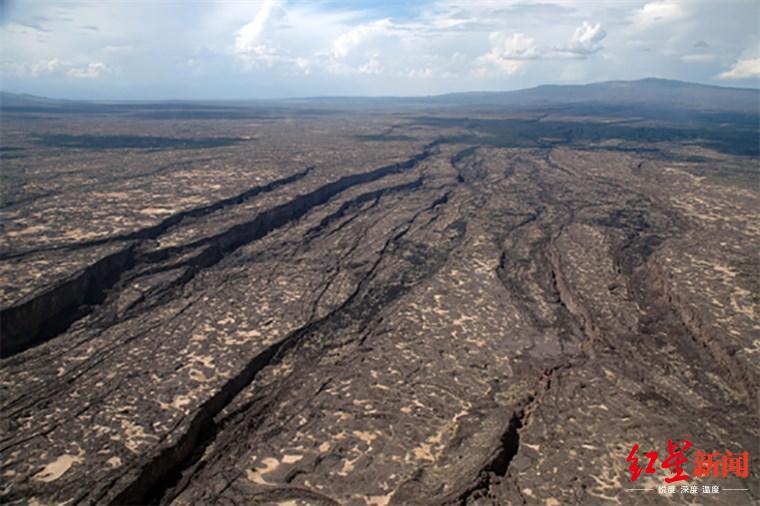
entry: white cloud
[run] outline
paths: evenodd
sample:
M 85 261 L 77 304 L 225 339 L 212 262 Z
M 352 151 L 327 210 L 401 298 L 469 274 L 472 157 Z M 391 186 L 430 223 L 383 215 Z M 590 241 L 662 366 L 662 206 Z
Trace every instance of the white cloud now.
M 557 48 L 557 52 L 561 55 L 563 54 L 572 57 L 582 58 L 597 52 L 602 49 L 601 41 L 607 36 L 606 32 L 599 23 L 594 24 L 584 21 L 575 31 L 569 44 Z
M 244 25 L 236 34 L 234 45 L 234 51 L 241 60 L 248 66 L 257 66 L 262 64 L 268 67 L 273 66 L 280 58 L 277 49 L 266 42 L 262 41 L 265 32 L 275 17 L 282 17 L 283 11 L 275 0 L 266 0 L 251 21 Z
M 687 10 L 683 4 L 675 0 L 660 0 L 648 3 L 633 12 L 631 19 L 637 29 L 647 29 L 659 24 L 672 21 L 683 17 L 687 14 Z
M 38 62 L 38 63 L 31 65 L 29 73 L 33 76 L 35 76 L 46 73 L 50 73 L 51 74 L 56 72 L 62 68 L 70 64 L 57 58 L 54 58 L 47 61 Z
M 593 24 L 586 21 L 574 31 L 569 43 L 553 47 L 539 47 L 534 39 L 522 33 L 515 33 L 510 36 L 500 32 L 490 33 L 489 38 L 491 50 L 477 59 L 479 64 L 492 65 L 508 75 L 514 74 L 523 68 L 526 62 L 532 60 L 571 59 L 584 59 L 603 49 L 601 42 L 606 36 L 606 32 L 599 23 Z
M 97 78 L 102 74 L 110 70 L 108 66 L 101 62 L 97 62 L 93 63 L 90 63 L 83 67 L 74 67 L 69 69 L 66 73 L 67 76 L 74 78 L 92 79 Z
M 739 59 L 729 70 L 721 73 L 716 76 L 717 79 L 727 80 L 748 79 L 746 78 L 760 77 L 760 58 Z
M 740 52 L 757 44 L 756 7 L 750 2 L 727 2 L 718 9 L 706 0 L 618 0 L 604 3 L 585 0 L 427 0 L 399 9 L 378 3 L 283 0 L 193 2 L 180 11 L 162 1 L 150 6 L 148 17 L 145 2 L 103 2 L 41 0 L 19 3 L 0 30 L 3 46 L 0 67 L 6 88 L 59 96 L 140 97 L 171 98 L 182 92 L 188 97 L 309 95 L 316 94 L 412 94 L 479 89 L 513 89 L 551 81 L 584 82 L 608 79 L 632 79 L 654 75 L 706 82 L 746 75 L 759 52 Z M 97 32 L 80 28 L 97 25 Z M 189 72 L 198 79 L 182 79 Z M 255 87 L 249 71 L 256 72 Z
M 371 75 L 379 75 L 384 73 L 384 69 L 383 65 L 379 62 L 377 54 L 373 54 L 367 62 L 361 65 L 358 69 L 358 73 L 362 74 Z
M 540 55 L 534 39 L 521 33 L 515 33 L 510 36 L 499 32 L 494 32 L 489 35 L 491 47 L 490 51 L 478 59 L 481 63 L 494 66 L 508 75 L 518 72 L 524 65 L 527 60 L 538 59 Z
M 506 60 L 527 60 L 539 58 L 539 54 L 534 39 L 527 36 L 521 33 L 514 33 L 511 37 L 507 37 L 503 34 L 499 33 L 492 33 L 488 36 L 492 46 L 491 53 L 495 54 L 498 58 Z
M 105 63 L 97 62 L 77 66 L 71 62 L 57 58 L 39 61 L 33 64 L 23 64 L 12 66 L 7 66 L 3 70 L 11 75 L 38 78 L 44 76 L 64 75 L 73 78 L 97 78 L 102 74 L 111 70 Z
M 361 24 L 342 34 L 336 38 L 333 44 L 332 51 L 333 56 L 338 59 L 345 59 L 354 50 L 367 40 L 375 37 L 389 34 L 392 30 L 392 24 L 391 20 L 386 18 L 369 23 Z
M 237 34 L 235 40 L 235 52 L 243 54 L 256 50 L 260 45 L 258 42 L 276 4 L 274 0 L 266 0 L 254 18 L 240 29 Z
M 301 57 L 297 57 L 295 61 L 296 67 L 305 75 L 311 74 L 311 62 L 306 58 Z

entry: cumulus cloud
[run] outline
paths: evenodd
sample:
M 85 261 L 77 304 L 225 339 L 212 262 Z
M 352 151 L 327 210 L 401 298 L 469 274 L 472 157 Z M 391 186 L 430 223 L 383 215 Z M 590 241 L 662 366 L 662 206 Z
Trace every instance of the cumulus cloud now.
M 234 43 L 234 51 L 246 64 L 251 65 L 263 64 L 267 66 L 272 66 L 279 58 L 277 50 L 266 42 L 262 41 L 264 33 L 274 17 L 282 14 L 282 10 L 275 0 L 266 0 L 251 21 L 246 24 L 237 32 Z
M 257 47 L 259 39 L 272 12 L 276 4 L 274 0 L 266 0 L 263 4 L 254 18 L 239 30 L 235 39 L 235 50 L 239 53 L 245 53 L 253 50 Z
M 252 20 L 238 30 L 235 37 L 233 52 L 246 69 L 273 67 L 284 73 L 295 72 L 304 75 L 310 75 L 316 72 L 345 75 L 357 74 L 378 75 L 389 72 L 381 58 L 404 31 L 388 18 L 353 25 L 344 23 L 343 15 L 328 16 L 310 11 L 308 7 L 293 4 L 284 8 L 275 0 L 266 0 L 258 10 Z M 315 44 L 309 47 L 295 47 L 291 36 L 296 34 L 296 30 L 308 34 L 311 40 L 322 29 L 325 33 L 319 33 L 318 39 L 324 40 L 327 33 L 334 32 L 327 46 Z M 309 23 L 319 24 L 320 18 L 322 23 L 317 31 Z
M 358 73 L 362 74 L 371 75 L 379 75 L 383 73 L 384 69 L 383 65 L 379 62 L 377 54 L 373 54 L 367 61 L 358 68 Z
M 332 54 L 336 59 L 345 59 L 353 51 L 367 41 L 373 38 L 384 35 L 389 35 L 393 30 L 393 24 L 388 18 L 361 24 L 337 37 L 333 43 Z
M 599 23 L 594 24 L 584 21 L 582 25 L 577 28 L 574 33 L 569 44 L 556 48 L 558 54 L 571 57 L 582 58 L 595 53 L 602 49 L 601 41 L 607 36 L 606 32 Z
M 71 97 L 113 96 L 170 98 L 181 92 L 187 97 L 267 96 L 329 94 L 405 94 L 438 93 L 471 89 L 512 89 L 552 81 L 580 82 L 664 75 L 685 80 L 716 82 L 754 74 L 757 41 L 756 8 L 751 2 L 728 2 L 719 9 L 703 0 L 622 0 L 613 4 L 583 0 L 424 0 L 401 10 L 381 2 L 370 7 L 354 2 L 277 0 L 193 2 L 180 12 L 162 2 L 151 4 L 148 17 L 144 2 L 101 2 L 40 0 L 20 3 L 0 30 L 3 42 L 0 72 L 8 89 Z M 179 81 L 189 70 L 200 79 Z M 250 72 L 257 73 L 257 86 L 252 88 Z M 88 86 L 97 77 L 103 86 Z
M 539 53 L 533 38 L 527 36 L 521 33 L 514 33 L 511 37 L 507 37 L 500 33 L 492 33 L 489 37 L 492 47 L 491 52 L 498 56 L 499 58 L 507 60 L 527 60 L 539 58 Z
M 494 32 L 489 35 L 489 39 L 491 46 L 490 51 L 478 59 L 481 63 L 493 65 L 508 75 L 518 72 L 524 65 L 527 60 L 532 60 L 540 58 L 541 56 L 534 39 L 521 33 L 515 33 L 510 36 L 499 32 Z
M 448 25 L 436 16 L 423 22 L 419 20 L 397 20 L 385 18 L 359 24 L 342 32 L 333 40 L 329 51 L 320 53 L 317 58 L 322 69 L 331 74 L 352 75 L 380 75 L 397 78 L 417 78 L 428 79 L 434 75 L 441 76 L 446 72 L 450 64 L 447 56 L 443 54 L 442 48 L 455 46 L 458 35 L 454 24 Z M 459 68 L 460 74 L 466 68 Z
M 684 17 L 687 13 L 685 5 L 677 0 L 659 0 L 645 4 L 640 8 L 633 11 L 631 18 L 635 28 L 640 29 L 648 29 L 660 24 L 678 19 Z
M 735 80 L 760 77 L 760 58 L 739 59 L 729 70 L 721 73 L 716 76 L 717 79 L 726 80 Z
M 509 75 L 516 73 L 530 60 L 571 59 L 584 59 L 603 49 L 601 42 L 606 36 L 606 32 L 599 23 L 594 24 L 584 21 L 581 26 L 576 28 L 570 40 L 567 44 L 551 47 L 539 47 L 534 39 L 522 33 L 515 33 L 510 36 L 500 32 L 491 33 L 489 39 L 491 46 L 490 51 L 477 59 L 480 64 L 492 65 Z
M 30 66 L 29 72 L 32 76 L 36 76 L 41 74 L 48 73 L 50 74 L 55 73 L 62 68 L 66 67 L 70 64 L 57 58 L 53 58 L 46 61 L 42 61 L 37 63 Z

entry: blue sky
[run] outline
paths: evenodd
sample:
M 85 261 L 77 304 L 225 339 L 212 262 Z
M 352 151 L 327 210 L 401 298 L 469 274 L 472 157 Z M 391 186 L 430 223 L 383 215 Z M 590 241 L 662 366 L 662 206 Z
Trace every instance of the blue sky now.
M 590 1 L 586 0 L 441 0 L 424 2 L 339 0 L 169 1 L 114 0 L 61 2 L 0 0 L 0 84 L 3 90 L 67 98 L 104 99 L 225 99 L 336 95 L 422 95 L 475 90 L 511 90 L 547 83 L 581 83 L 604 80 L 661 77 L 712 84 L 749 87 L 760 87 L 760 1 L 649 0 Z

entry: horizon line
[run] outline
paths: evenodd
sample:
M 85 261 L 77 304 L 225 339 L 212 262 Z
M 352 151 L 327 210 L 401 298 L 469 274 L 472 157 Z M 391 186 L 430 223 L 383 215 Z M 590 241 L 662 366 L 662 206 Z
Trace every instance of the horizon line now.
M 135 103 L 158 102 L 216 102 L 279 101 L 302 100 L 376 99 L 391 99 L 402 100 L 425 99 L 455 95 L 478 94 L 494 94 L 513 93 L 547 87 L 580 87 L 604 84 L 621 83 L 634 83 L 646 81 L 660 81 L 697 86 L 707 88 L 717 88 L 731 90 L 760 92 L 760 83 L 755 87 L 743 87 L 701 83 L 660 77 L 646 77 L 637 79 L 613 79 L 609 80 L 559 84 L 555 83 L 545 83 L 527 87 L 504 90 L 474 90 L 445 92 L 436 94 L 414 95 L 318 95 L 308 96 L 264 97 L 206 98 L 201 97 L 193 98 L 144 98 L 122 99 L 117 98 L 95 99 L 84 99 L 56 97 L 16 91 L 11 91 L 0 89 L 0 94 L 31 97 L 38 99 L 74 102 L 97 103 Z

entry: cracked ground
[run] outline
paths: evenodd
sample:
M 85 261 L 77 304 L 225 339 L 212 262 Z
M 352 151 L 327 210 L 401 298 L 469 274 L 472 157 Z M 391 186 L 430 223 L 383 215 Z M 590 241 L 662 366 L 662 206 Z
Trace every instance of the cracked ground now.
M 4 151 L 2 202 L 2 417 L 0 501 L 4 504 L 334 505 L 439 504 L 748 504 L 758 500 L 758 404 L 760 200 L 756 159 L 714 143 L 646 137 L 635 128 L 544 114 L 508 119 L 384 112 L 372 114 L 295 115 L 289 118 L 161 121 L 136 118 L 78 117 L 10 118 L 3 126 L 5 142 L 17 149 Z M 667 438 L 691 440 L 698 449 L 750 451 L 750 476 L 720 479 L 722 488 L 747 489 L 713 496 L 633 492 L 626 457 L 634 444 L 666 454 Z M 494 142 L 494 128 L 543 130 L 540 141 Z M 558 123 L 596 132 L 594 139 L 555 140 Z M 665 471 L 643 475 L 634 486 L 658 488 Z

